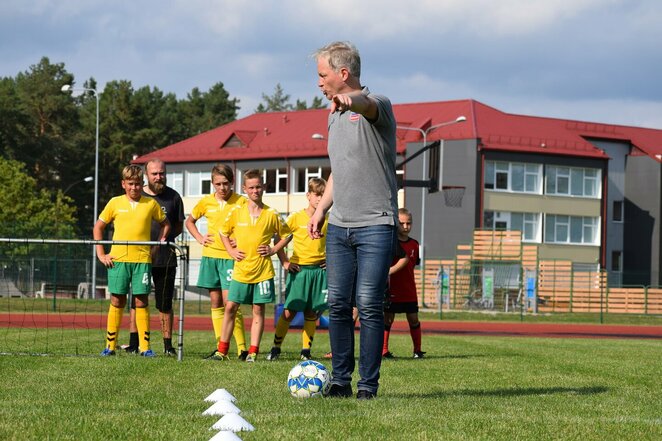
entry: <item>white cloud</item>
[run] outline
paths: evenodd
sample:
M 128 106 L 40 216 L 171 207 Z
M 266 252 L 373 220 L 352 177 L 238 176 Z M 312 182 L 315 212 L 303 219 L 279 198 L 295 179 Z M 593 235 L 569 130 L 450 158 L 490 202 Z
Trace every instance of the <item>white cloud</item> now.
M 620 100 L 606 99 L 584 100 L 559 100 L 540 98 L 528 100 L 520 98 L 506 97 L 499 98 L 503 103 L 500 108 L 497 103 L 488 103 L 506 112 L 584 121 L 662 129 L 662 102 L 628 99 Z
M 314 16 L 322 27 L 335 30 L 340 34 L 352 33 L 366 39 L 395 38 L 411 38 L 411 34 L 418 36 L 422 39 L 428 38 L 432 35 L 443 35 L 468 32 L 488 38 L 496 36 L 513 36 L 544 32 L 554 28 L 558 21 L 574 17 L 605 5 L 605 0 L 546 0 L 542 1 L 520 0 L 428 0 L 413 2 L 393 0 L 389 1 L 371 0 L 365 1 L 345 0 L 337 0 L 333 2 L 301 2 L 303 7 L 295 9 L 297 16 Z M 620 0 L 609 0 L 610 4 Z
M 504 0 L 492 2 L 488 0 L 477 2 L 481 4 L 474 12 L 479 12 L 476 30 L 483 29 L 483 35 L 491 35 L 495 29 L 500 35 L 524 35 L 532 33 L 538 33 L 553 30 L 557 23 L 580 15 L 604 6 L 605 0 L 550 0 L 542 1 Z M 491 27 L 490 32 L 484 32 Z M 616 0 L 611 0 L 615 4 Z
M 435 78 L 423 73 L 415 73 L 410 75 L 396 78 L 390 77 L 377 77 L 370 81 L 368 85 L 373 91 L 387 95 L 395 103 L 421 102 L 471 98 L 475 91 L 468 83 L 448 81 L 439 77 Z
M 570 118 L 659 126 L 662 95 L 656 74 L 662 67 L 657 46 L 662 39 L 662 4 L 657 0 L 424 0 L 409 2 L 398 0 L 337 0 L 330 2 L 303 0 L 265 0 L 252 4 L 231 0 L 114 1 L 90 0 L 5 0 L 0 3 L 0 40 L 12 43 L 0 46 L 0 76 L 14 76 L 47 55 L 54 62 L 61 62 L 80 82 L 95 76 L 101 88 L 109 80 L 128 79 L 137 87 L 149 85 L 182 97 L 195 86 L 203 90 L 221 81 L 232 97 L 240 98 L 244 117 L 260 103 L 262 93 L 270 94 L 278 82 L 293 101 L 318 96 L 314 63 L 307 56 L 318 47 L 334 40 L 351 40 L 360 49 L 364 62 L 362 79 L 373 90 L 387 94 L 395 103 L 474 98 L 506 111 Z
M 254 79 L 260 77 L 262 77 L 270 71 L 276 63 L 276 61 L 273 56 L 267 53 L 249 53 L 245 54 L 238 54 L 235 60 L 234 59 L 232 68 L 241 73 L 241 76 L 248 79 Z
M 249 4 L 242 2 L 230 0 L 177 0 L 178 9 L 182 15 L 189 15 L 203 25 L 209 30 L 217 34 L 231 38 L 236 37 L 243 32 L 253 32 L 254 30 L 251 25 L 254 15 L 264 7 L 261 3 L 255 4 Z

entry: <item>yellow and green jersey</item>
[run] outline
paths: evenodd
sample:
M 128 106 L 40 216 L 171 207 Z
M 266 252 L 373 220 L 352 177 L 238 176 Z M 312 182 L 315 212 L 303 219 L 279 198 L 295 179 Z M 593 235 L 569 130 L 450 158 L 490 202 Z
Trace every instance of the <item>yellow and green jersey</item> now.
M 158 203 L 150 197 L 141 196 L 139 201 L 132 201 L 125 194 L 111 199 L 100 214 L 99 219 L 107 224 L 114 223 L 113 241 L 150 241 L 151 224 L 152 220 L 162 223 L 166 218 Z M 143 263 L 151 263 L 150 245 L 124 245 L 114 244 L 111 249 L 109 254 L 113 256 L 116 262 Z
M 328 221 L 328 215 L 325 221 L 322 231 L 323 236 L 319 239 L 314 240 L 310 238 L 307 227 L 310 220 L 308 213 L 304 209 L 293 213 L 287 218 L 286 223 L 291 231 L 293 236 L 292 242 L 293 244 L 293 252 L 290 258 L 290 262 L 302 265 L 313 265 L 321 263 L 325 260 L 325 250 L 326 236 Z
M 203 198 L 196 204 L 191 213 L 192 217 L 197 220 L 204 216 L 207 220 L 208 227 L 207 231 L 214 239 L 213 243 L 203 247 L 203 257 L 231 259 L 222 242 L 219 235 L 220 228 L 228 215 L 235 206 L 242 206 L 248 202 L 246 198 L 234 192 L 227 201 L 219 201 L 214 194 L 208 195 Z
M 244 251 L 245 257 L 242 261 L 235 262 L 233 274 L 233 280 L 244 283 L 253 284 L 273 278 L 274 272 L 271 257 L 264 257 L 258 254 L 257 249 L 259 245 L 270 244 L 275 233 L 282 238 L 288 237 L 291 233 L 287 225 L 282 220 L 278 212 L 264 204 L 258 217 L 254 218 L 249 214 L 248 204 L 234 208 L 228 215 L 220 230 L 220 234 L 227 237 L 234 235 L 237 249 Z

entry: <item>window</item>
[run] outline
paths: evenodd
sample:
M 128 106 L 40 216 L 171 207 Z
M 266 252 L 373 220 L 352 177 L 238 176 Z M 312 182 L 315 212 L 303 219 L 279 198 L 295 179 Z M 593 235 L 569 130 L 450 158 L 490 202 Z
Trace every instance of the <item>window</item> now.
M 495 161 L 486 161 L 485 168 L 484 187 L 488 189 L 514 192 L 535 193 L 540 194 L 542 176 L 542 168 L 541 164 L 514 163 Z
M 484 228 L 496 230 L 517 230 L 522 231 L 522 240 L 526 242 L 540 242 L 540 221 L 541 217 L 539 213 L 498 212 L 490 211 L 484 211 Z
M 624 220 L 624 204 L 622 200 L 614 200 L 613 203 L 613 207 L 612 220 L 615 222 L 623 222 Z
M 181 195 L 184 195 L 183 188 L 183 173 L 178 172 L 176 173 L 167 173 L 166 175 L 167 185 L 171 187 Z
M 287 193 L 287 185 L 288 179 L 287 170 L 284 168 L 279 168 L 277 169 L 267 169 L 263 170 L 263 181 L 265 185 L 265 193 Z
M 312 178 L 322 178 L 328 181 L 328 178 L 331 173 L 330 167 L 318 167 L 313 166 L 309 167 L 304 167 L 296 169 L 296 193 L 306 193 L 308 190 L 308 181 Z
M 211 194 L 211 178 L 209 172 L 187 172 L 187 186 L 186 196 L 202 196 L 206 195 Z
M 560 215 L 546 215 L 545 220 L 545 242 L 550 243 L 557 243 L 580 244 L 597 245 L 599 242 L 599 218 L 595 217 L 587 217 Z
M 546 171 L 546 193 L 553 195 L 573 196 L 599 198 L 601 193 L 600 186 L 600 169 L 575 168 L 556 166 L 547 166 Z
M 618 272 L 620 272 L 622 267 L 621 263 L 622 261 L 622 253 L 623 252 L 614 250 L 611 254 L 611 271 Z

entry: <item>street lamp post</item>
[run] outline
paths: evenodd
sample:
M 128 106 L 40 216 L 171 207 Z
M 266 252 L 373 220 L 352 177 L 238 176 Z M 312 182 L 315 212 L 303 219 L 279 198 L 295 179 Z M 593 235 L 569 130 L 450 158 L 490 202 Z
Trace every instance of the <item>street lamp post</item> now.
M 54 250 L 53 275 L 53 311 L 56 311 L 56 296 L 58 277 L 58 251 L 59 247 L 56 245 Z M 55 229 L 55 233 L 56 239 L 60 239 L 60 230 L 59 226 L 60 212 L 60 201 L 61 199 L 59 193 L 56 197 Z M 93 176 L 88 176 L 81 180 L 76 181 L 72 183 L 62 192 L 62 196 L 65 196 L 70 189 L 74 186 L 83 182 L 87 183 L 93 180 Z
M 87 176 L 81 180 L 76 181 L 72 183 L 68 186 L 66 188 L 62 193 L 63 196 L 67 195 L 68 191 L 73 187 L 81 183 L 88 183 L 93 181 L 95 179 L 91 176 Z M 56 221 L 56 238 L 59 238 L 59 228 L 60 206 L 60 199 L 58 196 L 56 203 L 56 218 L 55 223 Z
M 66 195 L 69 190 L 75 185 L 85 182 L 86 183 L 94 181 L 94 177 L 90 176 L 88 176 L 80 180 L 75 182 L 71 184 L 63 191 L 63 195 Z
M 92 88 L 75 88 L 71 85 L 67 84 L 62 86 L 61 91 L 67 93 L 76 91 L 93 92 L 96 100 L 96 120 L 95 143 L 95 155 L 94 178 L 94 209 L 93 228 L 96 223 L 98 215 L 98 190 L 99 146 L 99 94 L 97 90 Z M 94 298 L 96 294 L 96 277 L 97 257 L 96 246 L 93 244 L 92 249 L 91 286 L 90 298 Z
M 458 116 L 456 119 L 430 126 L 426 130 L 417 127 L 397 126 L 398 129 L 416 131 L 422 134 L 423 139 L 422 158 L 422 181 L 427 181 L 427 152 L 426 148 L 427 142 L 427 135 L 435 129 L 446 126 L 466 121 L 466 116 Z M 425 290 L 425 228 L 426 204 L 426 188 L 422 186 L 421 193 L 421 208 L 420 231 L 420 235 L 419 254 L 421 262 L 422 281 L 421 288 L 422 292 L 421 295 L 424 296 Z M 440 179 L 439 186 L 444 186 L 441 180 L 442 172 L 441 168 L 439 172 Z M 439 149 L 443 149 L 443 144 L 441 144 Z M 443 154 L 442 150 L 439 155 Z

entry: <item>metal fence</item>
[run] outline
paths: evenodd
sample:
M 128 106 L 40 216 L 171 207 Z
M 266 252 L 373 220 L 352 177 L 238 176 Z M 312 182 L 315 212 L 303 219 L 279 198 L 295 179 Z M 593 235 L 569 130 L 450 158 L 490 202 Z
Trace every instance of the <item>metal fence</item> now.
M 91 260 L 90 247 L 98 244 L 107 245 L 133 245 L 166 246 L 173 248 L 180 260 L 178 284 L 179 294 L 178 359 L 182 360 L 183 348 L 183 336 L 184 302 L 187 284 L 188 257 L 186 249 L 172 242 L 131 241 L 43 239 L 0 238 L 0 297 L 7 298 L 6 302 L 0 303 L 1 324 L 11 328 L 15 323 L 41 324 L 41 316 L 46 311 L 47 327 L 49 318 L 47 310 L 42 309 L 43 304 L 36 303 L 16 309 L 16 303 L 11 302 L 12 297 L 47 302 L 57 312 L 59 299 L 84 299 L 86 304 L 109 298 L 106 281 L 107 277 L 104 267 Z M 88 310 L 100 311 L 98 306 L 85 305 L 81 311 L 68 312 L 67 318 L 57 317 L 63 328 L 66 322 L 75 328 L 79 326 L 90 328 L 98 325 L 87 320 Z M 70 318 L 80 312 L 86 317 L 83 323 Z M 91 279 L 95 272 L 90 265 L 98 265 L 96 281 Z M 96 292 L 93 293 L 91 287 L 96 285 Z M 76 256 L 90 256 L 85 259 Z
M 184 304 L 198 302 L 199 312 L 209 311 L 209 290 L 196 288 L 200 259 L 189 260 L 188 248 L 172 243 L 150 242 L 128 242 L 112 241 L 0 238 L 0 328 L 22 327 L 22 343 L 0 342 L 3 351 L 11 351 L 11 347 L 20 348 L 13 352 L 38 353 L 49 353 L 55 348 L 66 353 L 87 353 L 98 344 L 100 329 L 104 328 L 110 294 L 107 287 L 107 270 L 101 263 L 91 261 L 90 247 L 101 244 L 168 246 L 176 250 L 178 258 L 175 299 L 179 302 L 178 327 L 175 333 L 179 341 L 178 351 L 180 361 L 183 353 Z M 78 330 L 73 348 L 64 348 L 69 343 L 56 343 L 52 334 L 42 329 L 53 327 Z M 285 272 L 275 255 L 272 260 L 275 271 L 276 302 L 283 303 L 285 295 Z M 96 292 L 92 293 L 92 264 L 96 264 Z
M 416 274 L 420 305 L 426 308 L 456 310 L 473 309 L 528 312 L 559 313 L 575 313 L 580 312 L 595 313 L 662 314 L 662 290 L 655 286 L 621 286 L 621 281 L 610 281 L 605 270 L 589 270 L 590 266 L 576 264 L 569 260 L 539 260 L 538 245 L 523 243 L 521 231 L 512 230 L 500 231 L 479 229 L 474 231 L 471 244 L 456 244 L 456 255 L 451 259 L 429 259 Z
M 469 260 L 457 259 L 452 261 L 431 259 L 426 262 L 425 273 L 417 271 L 417 281 L 419 288 L 425 284 L 425 290 L 419 289 L 419 303 L 422 307 L 437 310 L 485 310 L 509 312 L 546 313 L 586 313 L 662 315 L 662 286 L 609 286 L 607 271 L 581 271 L 572 269 L 572 262 L 561 260 L 549 260 L 539 261 L 534 269 L 516 261 Z

